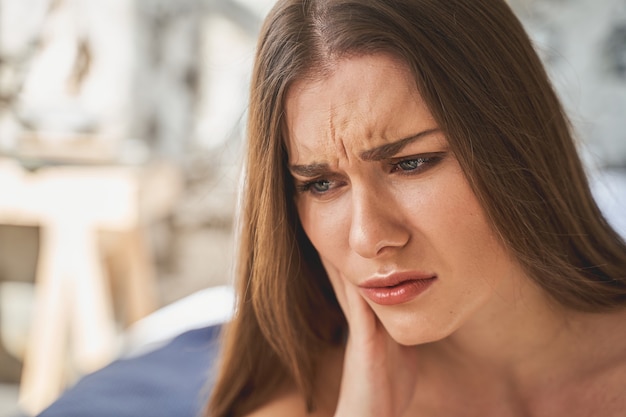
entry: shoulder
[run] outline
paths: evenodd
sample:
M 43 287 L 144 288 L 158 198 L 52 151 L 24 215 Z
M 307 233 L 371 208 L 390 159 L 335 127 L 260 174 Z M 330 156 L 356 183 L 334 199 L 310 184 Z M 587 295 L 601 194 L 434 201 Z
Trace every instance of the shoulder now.
M 293 386 L 285 386 L 269 401 L 262 406 L 256 409 L 244 417 L 332 417 L 338 400 L 343 360 L 343 347 L 328 351 L 323 357 L 323 360 L 318 369 L 318 374 L 315 385 L 316 406 L 313 412 L 307 414 L 306 402 L 304 396 Z
M 244 417 L 311 417 L 311 415 L 307 414 L 304 398 L 295 390 L 285 390 L 264 405 Z

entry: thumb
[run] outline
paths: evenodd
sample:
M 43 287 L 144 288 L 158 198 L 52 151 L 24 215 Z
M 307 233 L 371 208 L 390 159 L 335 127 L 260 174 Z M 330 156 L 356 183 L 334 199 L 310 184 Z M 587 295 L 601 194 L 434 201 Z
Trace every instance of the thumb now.
M 348 322 L 351 333 L 362 334 L 363 331 L 372 331 L 376 326 L 377 321 L 373 312 L 359 292 L 358 287 L 351 283 L 340 273 L 338 269 L 322 259 L 322 263 L 326 271 L 338 301 Z
M 351 337 L 362 338 L 370 338 L 374 336 L 380 324 L 374 312 L 360 293 L 357 287 L 347 282 L 344 287 L 344 292 L 346 308 L 348 310 L 346 314 L 349 316 L 349 325 Z

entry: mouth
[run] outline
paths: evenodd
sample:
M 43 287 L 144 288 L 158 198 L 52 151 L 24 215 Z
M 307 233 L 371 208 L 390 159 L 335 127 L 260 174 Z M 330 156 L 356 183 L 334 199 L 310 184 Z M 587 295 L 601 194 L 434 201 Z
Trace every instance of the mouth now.
M 427 290 L 437 279 L 437 275 L 430 275 L 411 273 L 403 273 L 401 274 L 393 274 L 387 277 L 371 279 L 359 285 L 361 293 L 370 300 L 375 303 L 381 305 L 394 305 L 406 303 L 414 299 Z

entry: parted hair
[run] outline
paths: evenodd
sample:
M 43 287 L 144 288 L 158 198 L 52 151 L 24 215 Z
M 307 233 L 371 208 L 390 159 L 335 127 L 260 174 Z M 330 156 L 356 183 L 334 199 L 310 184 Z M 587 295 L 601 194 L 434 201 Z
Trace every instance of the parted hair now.
M 288 170 L 284 133 L 285 95 L 295 80 L 318 79 L 329 74 L 334 64 L 345 57 L 381 53 L 392 55 L 408 66 L 419 92 L 448 141 L 497 236 L 525 270 L 557 303 L 577 311 L 600 312 L 620 308 L 626 303 L 626 245 L 605 220 L 593 199 L 567 118 L 527 34 L 504 0 L 280 0 L 268 15 L 260 33 L 251 83 L 247 131 L 247 153 L 240 211 L 236 277 L 237 311 L 223 334 L 217 377 L 206 411 L 206 417 L 235 417 L 245 415 L 269 400 L 283 384 L 294 384 L 313 408 L 316 364 L 323 359 L 326 350 L 345 341 L 346 323 L 317 254 L 301 228 L 295 208 L 293 185 Z

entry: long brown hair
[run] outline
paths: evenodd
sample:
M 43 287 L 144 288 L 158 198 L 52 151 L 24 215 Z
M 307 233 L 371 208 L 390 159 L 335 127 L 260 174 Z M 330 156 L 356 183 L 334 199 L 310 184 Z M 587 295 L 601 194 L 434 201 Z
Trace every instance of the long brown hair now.
M 294 208 L 292 184 L 287 171 L 283 131 L 285 94 L 294 81 L 306 77 L 323 77 L 330 69 L 330 64 L 349 55 L 387 53 L 404 61 L 413 74 L 418 90 L 444 133 L 497 234 L 530 275 L 558 302 L 571 309 L 600 312 L 626 304 L 626 245 L 607 223 L 593 200 L 571 133 L 569 123 L 526 33 L 504 0 L 280 0 L 267 17 L 261 33 L 253 72 L 248 123 L 248 144 L 237 276 L 238 301 L 236 315 L 225 332 L 219 373 L 206 414 L 212 417 L 242 416 L 267 401 L 282 383 L 295 383 L 311 406 L 316 363 L 327 347 L 341 342 L 346 324 L 316 253 L 302 231 Z

